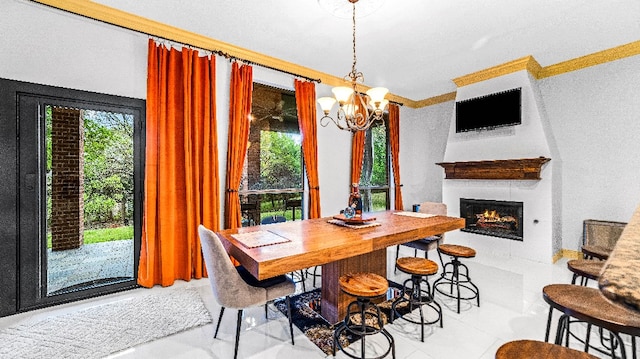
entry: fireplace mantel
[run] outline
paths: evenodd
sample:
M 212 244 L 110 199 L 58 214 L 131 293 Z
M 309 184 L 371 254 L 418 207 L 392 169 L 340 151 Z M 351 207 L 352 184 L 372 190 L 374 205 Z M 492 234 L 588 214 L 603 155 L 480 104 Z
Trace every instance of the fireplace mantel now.
M 460 162 L 442 162 L 436 164 L 444 168 L 445 172 L 445 179 L 476 179 L 499 180 L 540 180 L 540 174 L 542 165 L 551 160 L 550 158 L 542 157 L 536 158 L 516 159 Z

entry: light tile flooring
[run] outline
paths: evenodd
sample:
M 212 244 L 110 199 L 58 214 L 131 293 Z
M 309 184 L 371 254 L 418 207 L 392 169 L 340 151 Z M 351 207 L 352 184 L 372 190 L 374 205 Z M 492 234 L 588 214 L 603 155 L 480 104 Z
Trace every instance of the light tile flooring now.
M 433 326 L 426 329 L 424 342 L 420 342 L 420 330 L 415 325 L 402 321 L 386 326 L 396 340 L 397 358 L 449 359 L 453 358 L 484 359 L 493 358 L 500 345 L 508 341 L 518 339 L 530 339 L 543 340 L 548 310 L 548 306 L 542 298 L 542 287 L 551 283 L 570 283 L 571 276 L 566 267 L 566 258 L 554 264 L 543 264 L 516 259 L 492 257 L 479 252 L 476 258 L 463 261 L 469 266 L 473 280 L 481 290 L 481 307 L 464 301 L 460 314 L 456 314 L 454 301 L 437 298 L 444 306 L 444 328 Z M 180 333 L 113 354 L 110 358 L 216 358 L 231 359 L 233 355 L 236 311 L 226 313 L 217 339 L 213 339 L 214 326 L 220 308 L 213 298 L 208 279 L 186 282 L 178 282 L 172 287 L 192 287 L 198 290 L 214 319 L 214 323 Z M 239 358 L 323 358 L 327 357 L 294 326 L 295 346 L 291 346 L 286 318 L 271 307 L 269 320 L 265 320 L 262 306 L 246 310 L 240 340 Z M 68 312 L 126 297 L 133 297 L 165 289 L 157 286 L 151 289 L 143 288 L 41 310 L 0 318 L 0 329 L 28 318 L 49 316 Z M 393 262 L 395 255 L 395 247 L 388 251 L 389 279 L 400 282 L 408 276 L 403 274 L 393 275 Z M 374 343 L 366 350 L 375 351 L 380 338 L 373 337 L 367 343 Z M 400 255 L 413 255 L 412 250 L 403 247 Z M 337 358 L 347 358 L 343 353 L 338 353 Z M 437 258 L 437 253 L 430 253 L 430 258 Z

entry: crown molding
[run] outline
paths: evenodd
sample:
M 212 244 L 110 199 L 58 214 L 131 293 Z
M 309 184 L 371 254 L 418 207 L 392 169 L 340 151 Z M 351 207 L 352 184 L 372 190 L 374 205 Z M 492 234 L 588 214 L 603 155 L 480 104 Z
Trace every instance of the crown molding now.
M 562 62 L 542 68 L 537 77 L 539 79 L 555 76 L 570 72 L 575 71 L 628 57 L 640 55 L 640 41 L 637 41 L 619 46 Z
M 455 100 L 457 92 L 453 92 L 447 93 L 440 95 L 432 97 L 417 101 L 415 101 L 415 107 L 412 108 L 420 108 L 434 105 L 446 102 Z
M 535 59 L 531 56 L 527 56 L 509 62 L 476 72 L 453 79 L 453 82 L 459 87 L 466 86 L 471 84 L 488 80 L 497 77 L 524 70 L 531 72 L 534 77 L 537 77 L 537 73 L 540 71 L 541 67 Z

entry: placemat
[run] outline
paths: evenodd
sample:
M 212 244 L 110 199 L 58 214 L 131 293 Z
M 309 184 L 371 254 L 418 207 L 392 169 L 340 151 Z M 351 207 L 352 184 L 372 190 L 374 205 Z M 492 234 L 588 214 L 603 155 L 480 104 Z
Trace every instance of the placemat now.
M 248 232 L 230 235 L 243 245 L 248 248 L 253 248 L 288 242 L 290 242 L 290 239 L 283 237 L 271 232 L 267 231 L 256 231 L 252 232 Z
M 382 224 L 378 222 L 369 222 L 365 224 L 349 224 L 337 219 L 332 219 L 327 221 L 329 223 L 350 228 L 355 229 L 368 228 L 372 227 L 379 226 Z
M 406 216 L 410 217 L 423 218 L 428 218 L 433 217 L 438 215 L 434 214 L 430 214 L 426 213 L 414 212 L 402 211 L 404 212 L 395 212 L 392 214 Z

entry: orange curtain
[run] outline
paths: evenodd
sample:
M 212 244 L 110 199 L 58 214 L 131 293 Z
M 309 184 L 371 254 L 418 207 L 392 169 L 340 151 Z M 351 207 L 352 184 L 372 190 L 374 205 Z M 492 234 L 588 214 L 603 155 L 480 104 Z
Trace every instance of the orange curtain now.
M 317 129 L 315 84 L 312 82 L 302 81 L 295 79 L 295 91 L 298 119 L 300 131 L 302 135 L 302 150 L 307 173 L 307 178 L 309 186 L 309 218 L 320 218 L 320 201 L 318 171 L 317 148 Z
M 249 128 L 250 128 L 249 117 L 251 110 L 252 96 L 253 86 L 252 67 L 248 65 L 239 66 L 238 62 L 233 62 L 231 76 L 229 122 L 227 156 L 226 174 L 225 213 L 225 228 L 236 228 L 241 227 L 241 222 L 242 218 L 241 213 L 240 198 L 238 193 L 248 144 Z
M 355 131 L 352 136 L 351 151 L 351 181 L 350 186 L 354 183 L 359 183 L 361 175 L 364 156 L 364 149 L 365 143 L 366 131 Z
M 189 280 L 206 276 L 197 230 L 200 223 L 217 230 L 220 219 L 219 211 L 217 141 L 215 110 L 215 58 L 199 57 L 197 51 L 186 49 L 180 51 L 159 46 L 149 39 L 148 58 L 148 81 L 147 86 L 144 209 L 141 249 L 137 283 L 148 288 L 154 285 L 170 286 L 177 279 Z
M 400 115 L 399 106 L 395 104 L 389 104 L 389 132 L 392 161 L 392 168 L 394 175 L 395 201 L 395 210 L 403 210 L 403 202 L 401 188 L 399 157 L 399 119 Z

